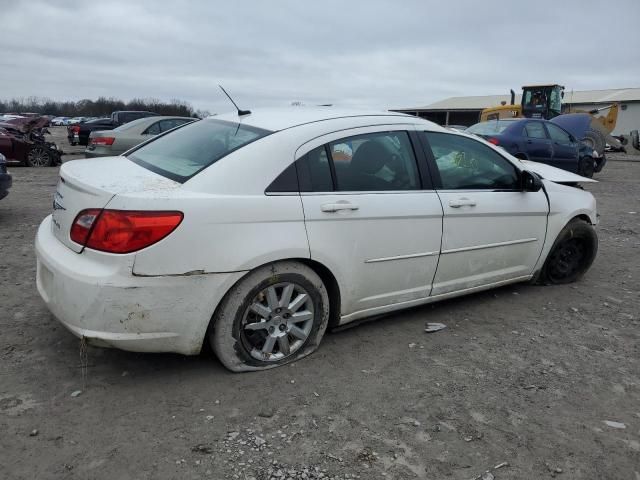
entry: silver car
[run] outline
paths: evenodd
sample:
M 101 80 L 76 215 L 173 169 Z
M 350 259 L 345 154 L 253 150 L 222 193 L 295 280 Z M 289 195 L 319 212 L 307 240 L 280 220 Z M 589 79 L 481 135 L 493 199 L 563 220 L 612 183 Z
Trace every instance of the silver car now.
M 176 127 L 195 121 L 196 119 L 189 117 L 159 116 L 153 116 L 135 120 L 120 126 L 112 130 L 91 132 L 85 155 L 89 158 L 120 155 L 126 151 L 147 140 L 158 134 L 166 132 Z

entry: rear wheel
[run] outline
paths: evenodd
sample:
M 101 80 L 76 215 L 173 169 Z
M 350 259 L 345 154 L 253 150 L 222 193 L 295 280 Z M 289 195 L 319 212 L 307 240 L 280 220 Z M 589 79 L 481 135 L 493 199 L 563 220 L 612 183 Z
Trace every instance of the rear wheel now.
M 286 261 L 260 267 L 246 276 L 228 292 L 215 313 L 209 335 L 210 343 L 219 360 L 229 369 L 236 372 L 269 369 L 301 358 L 316 350 L 327 327 L 329 315 L 329 303 L 327 291 L 320 277 L 310 268 L 298 262 Z
M 590 267 L 596 255 L 598 247 L 598 239 L 594 228 L 583 220 L 574 219 L 565 226 L 558 236 L 546 260 L 537 282 L 545 284 L 562 284 L 574 282 L 583 276 Z
M 630 133 L 632 145 L 635 149 L 640 150 L 640 138 L 638 130 L 634 130 Z
M 27 155 L 26 164 L 31 167 L 47 167 L 53 165 L 53 157 L 49 149 L 41 145 L 36 145 L 32 146 Z

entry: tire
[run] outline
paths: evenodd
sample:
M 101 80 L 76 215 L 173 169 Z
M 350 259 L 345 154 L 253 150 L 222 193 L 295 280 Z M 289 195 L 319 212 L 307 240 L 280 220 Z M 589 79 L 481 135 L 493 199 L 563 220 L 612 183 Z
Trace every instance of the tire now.
M 592 178 L 594 174 L 595 170 L 595 162 L 594 158 L 589 156 L 585 156 L 580 159 L 578 170 L 578 174 L 584 177 L 588 178 Z
M 329 299 L 327 291 L 321 279 L 312 269 L 301 263 L 292 261 L 284 261 L 263 266 L 251 272 L 243 278 L 227 293 L 215 312 L 208 334 L 211 347 L 222 364 L 231 371 L 238 372 L 263 370 L 276 367 L 303 358 L 316 350 L 327 328 L 329 316 Z M 291 301 L 282 300 L 288 294 Z M 307 319 L 295 321 L 294 317 Z M 245 327 L 253 324 L 253 328 Z
M 634 130 L 630 132 L 630 133 L 632 145 L 635 149 L 640 150 L 640 138 L 638 130 Z
M 591 266 L 596 256 L 598 248 L 598 239 L 595 230 L 591 225 L 580 219 L 573 219 L 563 229 L 558 236 L 545 262 L 537 282 L 544 284 L 564 284 L 574 282 L 581 278 Z
M 602 133 L 589 127 L 585 133 L 581 141 L 590 147 L 597 152 L 599 156 L 603 155 L 606 143 L 606 139 Z
M 27 157 L 25 162 L 27 166 L 34 167 L 47 167 L 51 166 L 54 162 L 53 156 L 50 150 L 46 147 L 42 145 L 34 144 L 27 153 Z

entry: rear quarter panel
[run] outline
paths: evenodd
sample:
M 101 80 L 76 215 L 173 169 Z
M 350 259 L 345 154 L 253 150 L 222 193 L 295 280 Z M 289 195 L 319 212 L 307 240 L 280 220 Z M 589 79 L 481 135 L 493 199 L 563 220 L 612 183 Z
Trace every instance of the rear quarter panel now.
M 240 196 L 192 194 L 177 198 L 152 198 L 154 210 L 178 210 L 184 213 L 183 222 L 174 232 L 160 242 L 137 253 L 133 270 L 135 275 L 178 275 L 246 271 L 270 262 L 286 258 L 309 258 L 309 253 L 300 196 L 286 196 L 246 195 Z M 125 209 L 148 209 L 151 204 L 149 198 L 115 197 L 108 208 Z

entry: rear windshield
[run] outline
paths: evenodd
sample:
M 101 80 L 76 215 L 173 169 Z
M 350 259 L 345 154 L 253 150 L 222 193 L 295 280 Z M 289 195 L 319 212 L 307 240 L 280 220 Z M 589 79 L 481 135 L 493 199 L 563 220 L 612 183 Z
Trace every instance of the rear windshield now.
M 495 135 L 501 133 L 513 123 L 507 120 L 493 120 L 476 124 L 470 127 L 465 132 L 479 135 Z
M 219 120 L 204 120 L 192 123 L 159 137 L 155 140 L 135 150 L 127 156 L 133 162 L 154 172 L 180 182 L 184 182 L 231 152 L 267 135 L 273 132 L 237 123 Z
M 109 118 L 102 118 L 98 119 L 90 120 L 84 123 L 91 124 L 107 124 L 111 123 L 111 119 Z
M 142 124 L 149 121 L 147 116 L 143 118 L 137 119 L 122 125 L 114 129 L 114 131 L 123 132 L 121 131 L 126 131 Z

